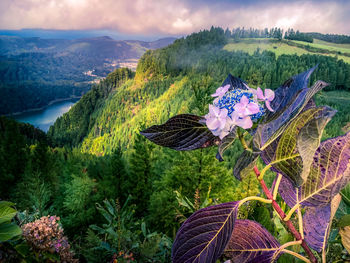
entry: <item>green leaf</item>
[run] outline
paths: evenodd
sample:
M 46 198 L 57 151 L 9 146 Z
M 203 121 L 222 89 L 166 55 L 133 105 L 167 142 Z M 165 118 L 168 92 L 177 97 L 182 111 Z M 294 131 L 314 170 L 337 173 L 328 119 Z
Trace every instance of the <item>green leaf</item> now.
M 112 215 L 103 207 L 99 204 L 96 204 L 96 207 L 98 211 L 99 211 L 101 215 L 103 215 L 108 222 L 111 223 L 113 219 Z
M 263 152 L 261 156 L 266 164 L 270 164 L 275 172 L 280 173 L 290 179 L 294 186 L 298 187 L 303 183 L 309 173 L 314 154 L 319 145 L 320 140 L 324 127 L 335 113 L 335 111 L 328 107 L 318 107 L 309 109 L 303 112 L 288 125 L 279 139 L 270 144 Z M 298 152 L 300 148 L 301 153 Z
M 350 226 L 350 214 L 346 215 L 345 215 L 339 220 L 338 224 L 338 227 L 343 227 Z
M 16 204 L 8 201 L 7 201 L 0 201 L 0 209 L 3 207 L 8 206 L 12 206 L 10 207 L 15 206 L 15 205 Z
M 270 211 L 264 206 L 260 206 L 255 208 L 251 218 L 258 222 L 271 233 L 274 233 L 274 224 L 272 220 L 271 219 Z
M 15 209 L 8 206 L 3 206 L 1 207 L 0 208 L 0 224 L 1 224 L 5 222 L 10 222 L 12 218 L 16 215 L 17 211 Z
M 25 257 L 29 254 L 30 250 L 30 246 L 29 248 L 28 244 L 24 243 L 23 243 L 16 245 L 15 248 L 18 253 L 23 257 Z
M 20 227 L 14 224 L 1 224 L 0 227 L 0 242 L 4 242 L 9 240 L 17 236 L 22 234 L 22 231 Z
M 347 185 L 340 193 L 342 196 L 343 201 L 349 206 L 350 206 L 350 184 L 347 184 Z

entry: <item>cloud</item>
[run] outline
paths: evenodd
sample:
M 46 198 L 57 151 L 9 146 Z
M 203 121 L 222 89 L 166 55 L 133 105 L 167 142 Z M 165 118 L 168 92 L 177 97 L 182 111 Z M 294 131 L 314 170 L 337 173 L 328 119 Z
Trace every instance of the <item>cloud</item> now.
M 0 28 L 5 29 L 38 28 L 55 29 L 108 29 L 130 34 L 186 34 L 206 28 L 212 25 L 231 28 L 240 26 L 260 28 L 277 26 L 286 29 L 290 27 L 304 31 L 315 31 L 325 33 L 350 34 L 350 1 L 260 1 L 256 0 L 238 1 L 223 0 L 219 1 L 203 0 L 199 1 L 181 0 L 177 1 L 171 0 L 137 0 L 133 1 L 95 0 L 0 0 Z

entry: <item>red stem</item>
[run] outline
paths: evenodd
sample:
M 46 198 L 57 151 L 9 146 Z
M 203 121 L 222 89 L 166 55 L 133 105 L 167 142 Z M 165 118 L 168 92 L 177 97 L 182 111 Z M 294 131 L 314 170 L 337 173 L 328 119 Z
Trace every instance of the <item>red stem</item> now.
M 302 238 L 300 234 L 296 229 L 290 220 L 286 221 L 283 220 L 283 221 L 289 230 L 297 240 L 302 240 L 302 244 L 300 245 L 302 246 L 309 257 L 310 261 L 313 263 L 317 263 L 317 259 L 316 258 L 310 249 L 307 244 Z M 274 200 L 272 195 L 265 183 L 263 179 L 261 180 L 258 179 L 265 194 L 269 200 L 272 200 L 272 206 L 282 219 L 283 219 L 287 216 L 286 215 L 276 201 Z M 257 177 L 259 177 L 260 176 L 260 172 L 257 167 L 258 166 L 254 166 L 254 171 Z

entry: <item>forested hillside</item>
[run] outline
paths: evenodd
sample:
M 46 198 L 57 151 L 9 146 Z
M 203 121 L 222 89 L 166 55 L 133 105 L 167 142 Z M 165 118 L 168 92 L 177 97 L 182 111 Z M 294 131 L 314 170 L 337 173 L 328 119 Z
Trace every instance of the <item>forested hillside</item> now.
M 300 55 L 280 55 L 267 51 L 256 51 L 251 54 L 240 51 L 228 51 L 223 48 L 231 39 L 222 28 L 212 28 L 175 41 L 172 45 L 161 49 L 147 51 L 139 61 L 136 73 L 124 68 L 116 70 L 95 86 L 68 112 L 58 119 L 46 135 L 32 128 L 23 129 L 22 125 L 4 118 L 0 119 L 0 167 L 8 167 L 0 171 L 7 177 L 0 177 L 0 183 L 11 182 L 11 187 L 2 186 L 0 198 L 14 201 L 25 224 L 46 215 L 60 215 L 62 225 L 77 258 L 82 262 L 109 262 L 115 259 L 142 262 L 170 262 L 171 244 L 180 225 L 187 217 L 200 208 L 232 200 L 239 200 L 251 195 L 259 195 L 256 175 L 250 174 L 241 182 L 232 176 L 232 168 L 243 150 L 240 144 L 235 144 L 224 153 L 225 162 L 218 162 L 215 157 L 216 147 L 202 149 L 190 152 L 179 152 L 158 146 L 147 141 L 139 132 L 150 125 L 162 123 L 178 113 L 190 113 L 203 116 L 208 112 L 208 105 L 213 99 L 210 95 L 219 87 L 229 74 L 245 79 L 251 87 L 276 88 L 292 76 L 318 64 L 316 71 L 311 77 L 311 82 L 321 79 L 331 84 L 316 97 L 316 103 L 328 104 L 340 112 L 326 128 L 324 138 L 342 134 L 349 130 L 350 113 L 350 65 L 333 57 L 308 54 Z M 293 239 L 279 222 L 276 214 L 273 220 L 266 220 L 269 210 L 262 204 L 252 202 L 247 206 L 243 206 L 239 212 L 239 217 L 257 220 L 280 240 L 289 241 Z M 5 244 L 1 249 L 14 252 L 6 254 L 18 260 L 24 255 L 16 253 L 15 245 L 22 244 L 18 240 L 13 244 Z M 332 244 L 329 262 L 340 260 L 342 247 Z M 278 262 L 297 262 L 291 256 L 283 255 Z M 267 173 L 265 178 L 268 184 L 272 183 L 271 173 Z M 17 157 L 8 165 L 11 156 Z

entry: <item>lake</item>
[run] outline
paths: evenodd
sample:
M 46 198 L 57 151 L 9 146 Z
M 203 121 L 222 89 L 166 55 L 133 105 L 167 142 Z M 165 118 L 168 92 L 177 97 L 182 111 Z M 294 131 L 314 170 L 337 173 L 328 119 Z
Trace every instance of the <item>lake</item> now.
M 45 108 L 40 110 L 33 111 L 27 112 L 17 115 L 12 116 L 12 118 L 20 122 L 29 123 L 38 128 L 46 132 L 48 131 L 50 126 L 53 125 L 57 118 L 61 116 L 69 110 L 79 99 L 75 97 L 75 99 L 66 100 L 53 103 Z

